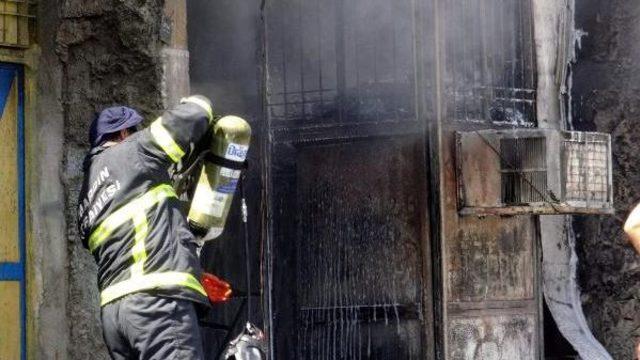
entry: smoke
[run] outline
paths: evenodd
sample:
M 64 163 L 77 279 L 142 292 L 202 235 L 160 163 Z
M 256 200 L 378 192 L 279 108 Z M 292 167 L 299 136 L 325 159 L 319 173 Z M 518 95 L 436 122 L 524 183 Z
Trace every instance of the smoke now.
M 260 24 L 260 2 L 256 0 L 243 1 L 225 0 L 191 0 L 187 2 L 189 19 L 188 25 L 191 83 L 192 93 L 201 93 L 211 98 L 214 104 L 214 112 L 222 114 L 233 114 L 246 117 L 250 120 L 256 119 L 261 110 L 259 95 L 261 80 L 260 66 L 261 62 Z
M 262 105 L 261 94 L 262 73 L 260 0 L 188 0 L 187 4 L 188 10 L 188 37 L 189 43 L 191 92 L 205 95 L 212 99 L 214 112 L 219 115 L 236 115 L 245 118 L 252 126 L 253 139 L 248 154 L 249 170 L 244 184 L 247 202 L 250 245 L 249 254 L 245 254 L 244 231 L 240 218 L 240 195 L 235 196 L 224 232 L 216 241 L 206 244 L 201 254 L 201 261 L 205 269 L 228 281 L 232 286 L 236 297 L 210 313 L 204 321 L 230 327 L 228 332 L 213 328 L 203 328 L 206 358 L 218 360 L 217 354 L 225 343 L 240 333 L 248 317 L 242 294 L 259 294 L 260 286 L 261 231 L 262 185 L 260 180 L 261 170 L 261 145 L 264 139 L 261 130 Z M 261 304 L 257 296 L 253 301 L 250 321 L 263 328 Z M 246 288 L 246 260 L 251 264 L 251 289 Z
M 268 59 L 267 68 L 269 75 L 268 115 L 274 126 L 287 121 L 302 121 L 310 124 L 351 123 L 379 121 L 406 121 L 416 120 L 415 104 L 416 62 L 414 50 L 414 9 L 410 1 L 272 1 L 267 4 L 266 46 Z
M 275 125 L 282 121 L 307 121 L 315 124 L 384 121 L 426 121 L 418 117 L 432 117 L 435 105 L 432 101 L 438 76 L 442 76 L 443 93 L 446 97 L 445 107 L 448 117 L 459 121 L 514 126 L 535 126 L 535 68 L 531 3 L 527 1 L 477 0 L 442 2 L 439 19 L 434 19 L 431 1 L 343 0 L 272 0 L 265 3 L 263 13 L 260 1 L 194 0 L 189 2 L 189 40 L 192 90 L 212 96 L 219 112 L 254 116 L 262 116 L 262 100 L 266 101 L 268 119 Z M 435 26 L 440 26 L 443 38 L 441 74 L 435 74 L 436 53 Z M 267 93 L 261 94 L 264 73 L 267 77 Z

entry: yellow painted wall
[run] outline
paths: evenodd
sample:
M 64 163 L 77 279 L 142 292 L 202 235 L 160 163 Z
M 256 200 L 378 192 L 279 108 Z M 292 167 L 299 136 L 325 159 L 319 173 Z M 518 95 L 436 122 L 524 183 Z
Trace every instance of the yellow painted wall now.
M 19 282 L 4 281 L 0 281 L 0 319 L 2 319 L 2 324 L 0 327 L 0 360 L 16 360 L 20 359 L 20 333 L 21 327 L 20 320 L 20 286 Z
M 5 108 L 0 121 L 0 262 L 19 262 L 20 258 L 19 254 L 18 239 L 18 205 L 17 140 L 17 85 L 14 83 Z

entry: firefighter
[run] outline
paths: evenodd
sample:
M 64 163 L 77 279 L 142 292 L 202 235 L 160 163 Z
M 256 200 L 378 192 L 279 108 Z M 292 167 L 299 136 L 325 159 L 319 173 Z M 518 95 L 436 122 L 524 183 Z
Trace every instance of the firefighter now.
M 85 247 L 91 252 L 98 266 L 98 279 L 104 340 L 113 359 L 204 359 L 197 317 L 197 308 L 210 306 L 207 294 L 200 282 L 202 272 L 196 252 L 196 241 L 190 231 L 179 201 L 170 183 L 169 168 L 190 152 L 205 133 L 213 120 L 211 103 L 206 97 L 193 96 L 182 100 L 180 105 L 166 112 L 146 128 L 138 130 L 143 118 L 135 111 L 126 107 L 115 107 L 104 110 L 92 123 L 90 134 L 91 148 L 83 164 L 84 180 L 79 199 L 78 214 L 79 230 Z

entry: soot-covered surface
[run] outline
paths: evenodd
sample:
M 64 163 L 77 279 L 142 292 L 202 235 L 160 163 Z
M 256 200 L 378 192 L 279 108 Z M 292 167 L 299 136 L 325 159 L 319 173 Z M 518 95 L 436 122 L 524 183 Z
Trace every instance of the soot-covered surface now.
M 576 26 L 588 34 L 583 38 L 574 75 L 573 98 L 574 117 L 573 126 L 578 130 L 604 131 L 612 134 L 613 166 L 615 203 L 619 215 L 624 217 L 633 204 L 640 200 L 640 169 L 638 158 L 640 151 L 640 129 L 637 124 L 640 113 L 640 25 L 640 3 L 632 0 L 618 0 L 608 1 L 589 0 L 576 2 Z M 634 343 L 640 336 L 640 258 L 632 250 L 622 232 L 622 224 L 612 217 L 582 217 L 575 221 L 580 280 L 584 310 L 595 336 L 602 342 L 614 359 L 628 359 L 632 357 Z
M 420 359 L 422 354 L 421 327 L 421 238 L 420 199 L 412 190 L 420 187 L 421 177 L 415 159 L 420 157 L 420 148 L 406 141 L 381 141 L 370 144 L 364 143 L 334 145 L 303 150 L 298 157 L 297 193 L 298 233 L 296 248 L 296 286 L 293 294 L 295 307 L 292 312 L 281 309 L 296 320 L 297 350 L 296 359 L 321 359 L 328 353 L 338 353 L 340 359 L 387 359 L 391 358 Z M 386 150 L 374 158 L 369 156 L 381 147 Z
M 416 94 L 417 69 L 414 38 L 416 5 L 410 1 L 344 1 L 326 2 L 280 0 L 268 2 L 265 9 L 266 28 L 265 39 L 267 82 L 266 107 L 269 130 L 273 140 L 270 181 L 272 186 L 273 231 L 271 235 L 269 261 L 273 262 L 270 278 L 272 310 L 268 315 L 272 323 L 273 355 L 278 359 L 419 359 L 432 350 L 424 345 L 429 310 L 423 303 L 423 247 L 428 241 L 425 235 L 425 194 L 424 127 L 416 112 Z

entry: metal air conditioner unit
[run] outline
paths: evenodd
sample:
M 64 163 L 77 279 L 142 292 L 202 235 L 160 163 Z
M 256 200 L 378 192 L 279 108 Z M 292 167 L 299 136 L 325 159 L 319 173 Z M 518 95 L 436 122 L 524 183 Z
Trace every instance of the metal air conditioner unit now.
M 456 133 L 456 160 L 459 212 L 463 215 L 573 214 L 613 214 L 611 139 L 610 134 L 542 129 L 516 129 L 512 130 L 484 130 Z

